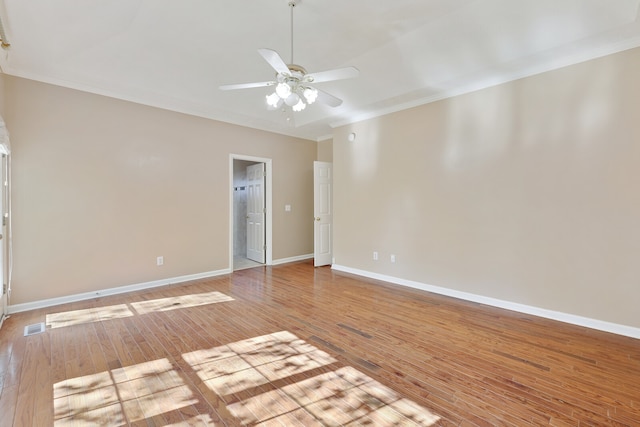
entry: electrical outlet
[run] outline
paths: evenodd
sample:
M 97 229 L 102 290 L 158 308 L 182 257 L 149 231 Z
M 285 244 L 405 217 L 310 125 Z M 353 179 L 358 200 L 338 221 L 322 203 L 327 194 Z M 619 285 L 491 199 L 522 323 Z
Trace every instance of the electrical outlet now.
M 375 251 L 373 253 L 373 260 L 376 261 L 378 260 L 379 256 L 378 257 L 378 253 L 379 252 Z
M 391 263 L 395 263 L 396 262 L 396 258 L 395 254 L 391 254 L 390 257 L 390 261 Z
M 158 256 L 157 259 L 157 266 L 162 266 L 164 262 L 163 256 Z

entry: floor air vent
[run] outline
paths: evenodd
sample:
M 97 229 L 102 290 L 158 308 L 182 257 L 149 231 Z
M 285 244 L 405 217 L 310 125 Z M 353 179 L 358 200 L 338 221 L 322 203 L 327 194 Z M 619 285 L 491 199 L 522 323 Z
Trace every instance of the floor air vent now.
M 30 325 L 25 327 L 24 332 L 24 336 L 29 336 L 41 333 L 45 331 L 45 324 L 42 322 L 36 324 Z

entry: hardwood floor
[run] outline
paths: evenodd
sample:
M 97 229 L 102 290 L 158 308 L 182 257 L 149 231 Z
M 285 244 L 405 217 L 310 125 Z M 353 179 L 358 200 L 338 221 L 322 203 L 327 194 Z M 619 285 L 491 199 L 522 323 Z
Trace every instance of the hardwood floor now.
M 314 269 L 310 261 L 286 265 L 242 270 L 232 275 L 16 314 L 8 318 L 0 332 L 0 426 L 32 426 L 129 425 L 136 426 L 219 425 L 414 425 L 433 426 L 640 426 L 640 341 L 333 272 L 328 268 Z M 23 338 L 24 326 L 45 321 L 46 332 Z

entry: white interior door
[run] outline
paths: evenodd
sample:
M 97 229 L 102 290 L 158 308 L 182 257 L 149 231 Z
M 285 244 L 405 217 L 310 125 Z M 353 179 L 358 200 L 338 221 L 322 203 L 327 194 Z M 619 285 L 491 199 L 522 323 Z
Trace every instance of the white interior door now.
M 332 163 L 314 161 L 314 266 L 322 266 L 332 264 Z
M 8 179 L 7 171 L 8 155 L 3 154 L 0 163 L 0 178 L 2 182 L 0 182 L 0 210 L 1 216 L 0 220 L 2 225 L 0 227 L 0 276 L 2 288 L 0 291 L 1 295 L 0 300 L 0 326 L 7 312 L 7 285 L 8 281 L 7 272 L 7 265 L 6 258 L 7 252 L 6 247 L 7 243 L 6 222 L 5 212 L 8 205 L 7 195 L 8 195 L 7 187 Z
M 259 163 L 247 167 L 247 258 L 260 263 L 265 263 L 265 202 L 265 163 Z

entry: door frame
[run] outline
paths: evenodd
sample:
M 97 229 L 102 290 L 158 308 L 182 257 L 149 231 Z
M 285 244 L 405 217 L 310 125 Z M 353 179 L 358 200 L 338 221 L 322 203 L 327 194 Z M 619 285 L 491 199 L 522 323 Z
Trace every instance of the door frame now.
M 265 243 L 266 247 L 265 256 L 265 265 L 273 265 L 272 240 L 272 219 L 273 215 L 272 202 L 272 159 L 259 157 L 236 154 L 229 155 L 229 233 L 229 271 L 233 273 L 234 243 L 234 190 L 233 186 L 234 174 L 234 160 L 242 160 L 265 164 L 265 191 L 264 191 L 266 215 L 265 216 Z
M 4 150 L 0 148 L 0 199 L 0 232 L 1 235 L 0 240 L 0 329 L 4 321 L 8 316 L 9 281 L 10 279 L 9 268 L 10 256 L 9 233 L 7 223 L 10 219 L 8 214 L 10 201 L 9 196 L 9 162 L 10 160 L 8 150 Z

